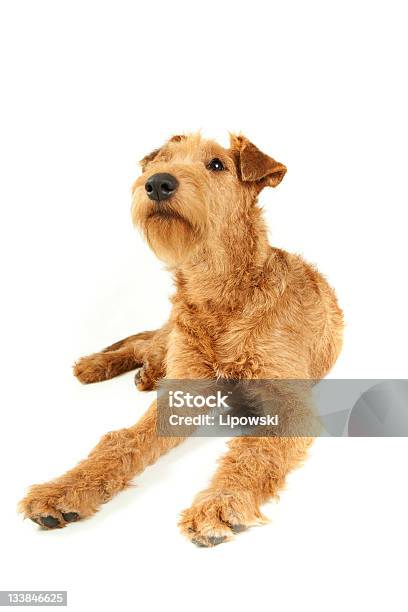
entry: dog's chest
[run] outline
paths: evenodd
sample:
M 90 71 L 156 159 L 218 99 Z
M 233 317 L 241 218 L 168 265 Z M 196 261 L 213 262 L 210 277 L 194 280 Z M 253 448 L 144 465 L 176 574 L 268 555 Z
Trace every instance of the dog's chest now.
M 175 324 L 177 343 L 186 359 L 191 361 L 191 367 L 196 367 L 199 362 L 207 369 L 207 373 L 212 376 L 229 378 L 258 377 L 260 358 L 255 345 L 255 337 L 256 321 L 248 320 L 248 314 L 240 312 L 224 313 L 188 311 L 184 310 L 175 313 Z

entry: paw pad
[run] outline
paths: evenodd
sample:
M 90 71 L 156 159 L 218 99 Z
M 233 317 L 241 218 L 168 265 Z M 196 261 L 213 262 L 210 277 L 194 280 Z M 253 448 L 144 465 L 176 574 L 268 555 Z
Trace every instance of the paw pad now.
M 204 548 L 209 547 L 216 546 L 226 541 L 226 536 L 220 536 L 218 537 L 207 537 L 200 540 L 193 538 L 191 541 L 197 546 L 202 548 L 203 546 Z
M 64 519 L 67 523 L 75 522 L 79 520 L 79 514 L 75 512 L 69 512 L 67 513 L 62 513 L 62 515 Z
M 59 528 L 64 526 L 64 523 L 62 523 L 55 517 L 51 515 L 46 516 L 36 517 L 30 517 L 33 522 L 44 528 L 51 529 Z M 62 513 L 62 516 L 65 523 L 70 523 L 78 521 L 80 518 L 79 514 L 75 512 L 68 512 L 66 513 Z
M 50 515 L 49 516 L 41 517 L 37 520 L 33 519 L 36 522 L 42 526 L 46 527 L 50 529 L 53 529 L 60 526 L 60 523 L 58 519 Z

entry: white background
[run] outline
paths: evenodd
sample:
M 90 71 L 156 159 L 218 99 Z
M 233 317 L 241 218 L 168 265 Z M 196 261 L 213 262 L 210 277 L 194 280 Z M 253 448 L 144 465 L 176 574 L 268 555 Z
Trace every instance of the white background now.
M 299 253 L 317 264 L 336 288 L 347 322 L 344 351 L 331 375 L 335 377 L 406 377 L 407 303 L 406 287 L 407 121 L 405 2 L 392 1 L 224 2 L 2 1 L 0 20 L 1 90 L 1 174 L 2 402 L 0 538 L 0 589 L 68 589 L 71 610 L 223 609 L 330 610 L 406 610 L 407 482 L 407 443 L 405 439 L 352 439 L 318 440 L 306 465 L 291 476 L 280 503 L 263 508 L 272 521 L 214 549 L 198 549 L 181 537 L 176 526 L 178 513 L 207 482 L 225 440 L 190 440 L 144 473 L 135 487 L 119 495 L 90 520 L 53 532 L 44 532 L 16 515 L 16 504 L 28 485 L 55 477 L 83 458 L 104 432 L 134 423 L 153 398 L 135 391 L 132 373 L 103 384 L 82 387 L 71 375 L 71 364 L 79 357 L 134 332 L 158 327 L 166 319 L 171 283 L 165 271 L 132 228 L 130 218 L 130 186 L 138 171 L 137 161 L 173 133 L 198 129 L 226 144 L 227 130 L 243 132 L 261 148 L 288 166 L 288 174 L 278 189 L 261 194 L 274 244 Z

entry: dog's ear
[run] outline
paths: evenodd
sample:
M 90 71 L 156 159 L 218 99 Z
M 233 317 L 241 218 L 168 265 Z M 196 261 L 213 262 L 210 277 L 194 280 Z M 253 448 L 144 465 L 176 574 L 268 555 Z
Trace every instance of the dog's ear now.
M 240 179 L 244 182 L 258 183 L 259 187 L 269 186 L 276 187 L 282 180 L 287 170 L 285 166 L 262 152 L 244 136 L 240 135 L 238 136 L 231 134 L 230 137 L 231 148 L 236 162 L 238 172 Z
M 183 134 L 173 135 L 169 140 L 169 142 L 180 142 L 186 139 L 186 136 Z
M 155 159 L 157 155 L 161 152 L 162 148 L 163 147 L 161 147 L 154 150 L 143 158 L 139 163 L 139 164 L 142 168 L 143 172 L 144 171 L 147 164 Z M 186 137 L 185 135 L 174 135 L 166 142 L 170 143 L 175 142 L 180 142 L 187 138 Z
M 160 153 L 161 148 L 157 148 L 143 158 L 139 163 L 139 164 L 144 172 L 146 166 L 149 162 L 153 161 L 155 157 Z

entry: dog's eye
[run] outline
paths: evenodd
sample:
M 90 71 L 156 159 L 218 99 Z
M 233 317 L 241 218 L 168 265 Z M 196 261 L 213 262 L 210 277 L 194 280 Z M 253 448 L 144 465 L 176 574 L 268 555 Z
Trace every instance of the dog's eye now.
M 219 158 L 213 158 L 209 163 L 207 167 L 211 170 L 215 172 L 217 172 L 221 171 L 225 169 L 223 164 Z

